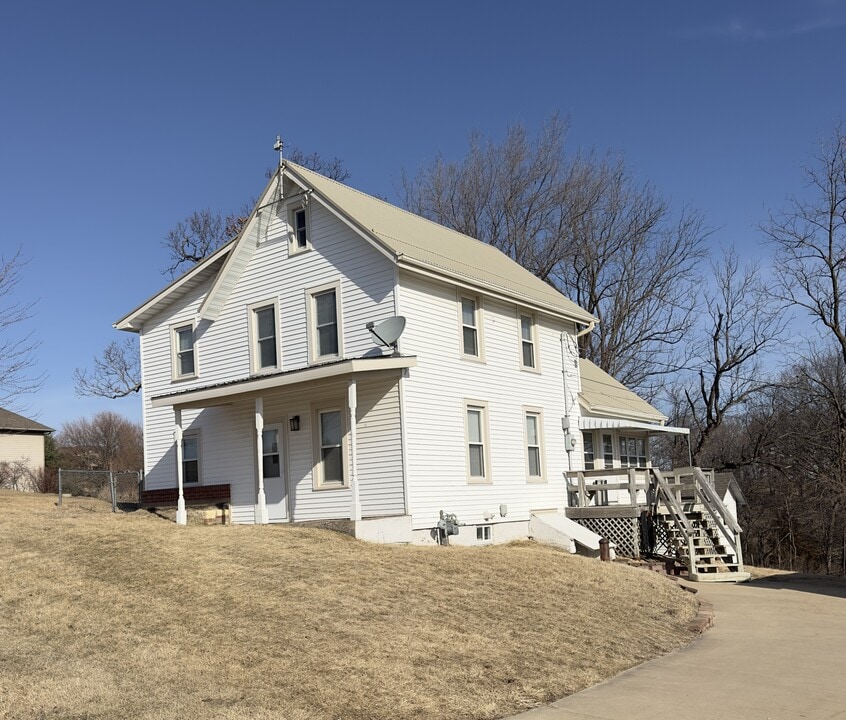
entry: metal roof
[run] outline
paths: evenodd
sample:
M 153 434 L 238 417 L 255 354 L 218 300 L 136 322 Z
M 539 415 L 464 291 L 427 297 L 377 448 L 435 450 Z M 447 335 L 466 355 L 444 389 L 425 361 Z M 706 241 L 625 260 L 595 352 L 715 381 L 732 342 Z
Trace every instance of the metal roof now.
M 664 424 L 668 418 L 662 413 L 589 360 L 580 358 L 579 363 L 581 379 L 581 391 L 579 395 L 580 404 L 583 410 L 592 415 L 608 417 L 620 417 L 650 423 Z

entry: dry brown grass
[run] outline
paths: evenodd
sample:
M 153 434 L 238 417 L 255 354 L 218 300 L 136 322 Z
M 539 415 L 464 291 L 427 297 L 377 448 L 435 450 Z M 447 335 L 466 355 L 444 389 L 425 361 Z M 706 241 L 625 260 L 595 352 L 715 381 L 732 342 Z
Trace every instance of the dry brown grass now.
M 278 719 L 391 718 L 496 718 L 567 695 L 690 641 L 686 625 L 697 610 L 694 597 L 652 573 L 574 556 L 529 543 L 481 548 L 436 548 L 367 545 L 331 531 L 284 526 L 180 527 L 145 512 L 111 515 L 107 503 L 76 498 L 57 508 L 52 497 L 0 492 L 0 718 Z

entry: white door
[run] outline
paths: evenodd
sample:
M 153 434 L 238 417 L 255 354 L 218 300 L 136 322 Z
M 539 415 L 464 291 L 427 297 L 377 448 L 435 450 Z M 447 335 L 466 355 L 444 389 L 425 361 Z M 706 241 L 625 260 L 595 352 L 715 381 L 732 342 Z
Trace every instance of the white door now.
M 287 520 L 287 497 L 284 470 L 282 439 L 282 434 L 280 426 L 267 426 L 262 432 L 262 456 L 266 502 L 269 522 L 282 522 Z

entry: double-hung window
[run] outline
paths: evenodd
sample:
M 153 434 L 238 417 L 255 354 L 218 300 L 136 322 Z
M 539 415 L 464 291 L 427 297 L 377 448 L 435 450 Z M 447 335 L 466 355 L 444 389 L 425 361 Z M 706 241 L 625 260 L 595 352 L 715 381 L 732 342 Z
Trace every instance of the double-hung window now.
M 593 470 L 595 467 L 595 459 L 593 435 L 592 433 L 582 433 L 584 461 L 584 470 Z
M 310 248 L 309 211 L 308 206 L 298 203 L 289 208 L 288 215 L 289 219 L 291 243 L 290 252 L 292 254 L 304 251 Z
M 542 436 L 542 415 L 540 410 L 524 410 L 526 456 L 528 477 L 529 482 L 540 482 L 544 480 L 544 470 Z
M 340 409 L 321 409 L 316 412 L 316 448 L 318 460 L 316 470 L 315 487 L 319 488 L 328 487 L 343 487 L 345 483 L 343 442 L 344 430 L 342 413 Z
M 342 355 L 342 319 L 340 309 L 340 284 L 335 284 L 314 289 L 309 292 L 310 358 L 312 362 L 317 362 L 335 359 L 339 359 Z
M 612 436 L 608 434 L 603 434 L 602 436 L 603 458 L 604 468 L 608 469 L 613 468 L 614 461 Z
M 253 372 L 259 372 L 277 369 L 279 365 L 278 360 L 278 329 L 276 303 L 271 303 L 253 307 L 251 312 L 252 354 Z
M 173 328 L 172 335 L 173 357 L 173 375 L 174 379 L 180 379 L 194 377 L 196 374 L 196 364 L 194 330 L 192 325 L 185 325 Z
M 520 314 L 521 358 L 521 368 L 535 370 L 538 368 L 536 353 L 535 326 L 535 319 L 532 315 Z
M 460 296 L 461 336 L 461 355 L 467 358 L 482 359 L 482 335 L 480 302 L 478 298 L 465 296 Z
M 620 443 L 620 461 L 622 467 L 646 467 L 648 459 L 648 445 L 647 438 L 643 437 L 625 437 L 621 436 L 619 439 Z
M 469 481 L 480 483 L 490 482 L 489 454 L 488 449 L 487 405 L 483 403 L 467 402 L 465 406 L 465 422 L 468 476 Z
M 195 433 L 187 433 L 183 435 L 182 444 L 182 462 L 183 484 L 199 484 L 200 480 L 200 447 L 199 434 Z

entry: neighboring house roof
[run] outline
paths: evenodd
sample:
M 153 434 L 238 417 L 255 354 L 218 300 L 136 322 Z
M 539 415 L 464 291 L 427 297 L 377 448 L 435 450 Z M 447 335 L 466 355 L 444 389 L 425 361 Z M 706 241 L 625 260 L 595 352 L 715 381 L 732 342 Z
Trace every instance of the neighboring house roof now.
M 449 280 L 490 294 L 503 296 L 520 304 L 546 311 L 581 324 L 592 323 L 596 318 L 494 247 L 428 220 L 286 160 L 282 169 L 286 178 L 297 184 L 399 266 L 417 272 Z M 260 223 L 259 211 L 271 203 L 278 190 L 278 178 L 273 178 L 268 184 L 239 236 L 176 281 L 115 323 L 117 329 L 136 331 L 151 317 L 171 302 L 211 277 L 215 278 L 211 289 L 200 309 L 200 316 L 214 320 L 252 253 L 256 243 L 249 240 Z
M 0 432 L 23 433 L 38 433 L 47 434 L 53 432 L 53 429 L 5 409 L 0 408 Z
M 716 492 L 721 500 L 726 497 L 726 493 L 730 491 L 739 505 L 746 505 L 747 501 L 733 473 L 729 472 L 723 472 L 714 474 L 714 484 Z
M 581 381 L 580 404 L 584 412 L 597 416 L 613 418 L 623 418 L 648 423 L 663 424 L 668 418 L 662 413 L 589 360 L 580 358 L 579 363 Z

